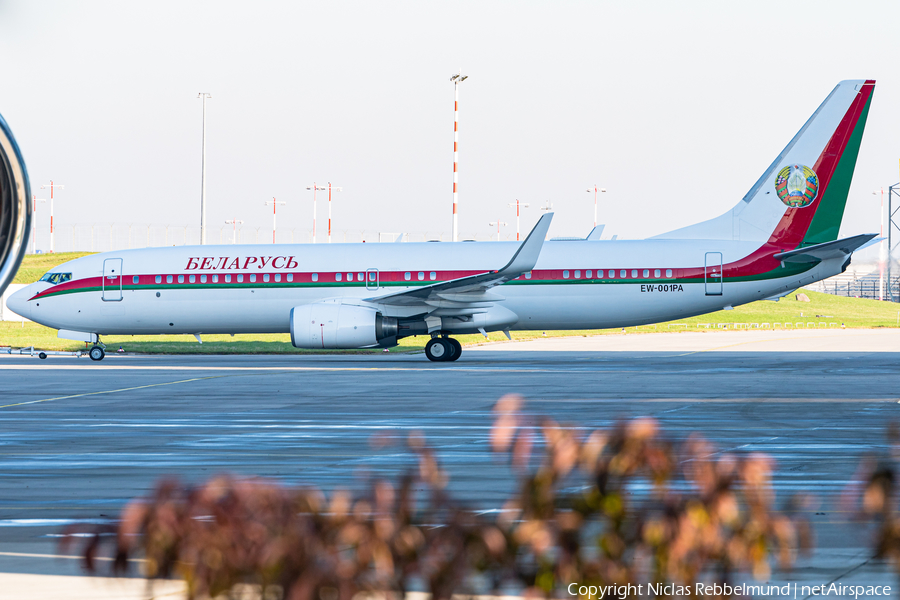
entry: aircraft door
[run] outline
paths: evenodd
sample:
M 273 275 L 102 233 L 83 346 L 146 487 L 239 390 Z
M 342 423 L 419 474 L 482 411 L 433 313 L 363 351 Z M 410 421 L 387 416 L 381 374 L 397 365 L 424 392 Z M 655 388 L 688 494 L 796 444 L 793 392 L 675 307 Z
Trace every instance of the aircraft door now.
M 377 290 L 379 287 L 379 273 L 378 269 L 367 269 L 366 274 L 366 290 Z
M 722 252 L 707 252 L 705 255 L 705 270 L 704 274 L 705 288 L 705 292 L 707 296 L 719 296 L 723 295 L 722 258 Z
M 122 258 L 111 258 L 104 260 L 103 268 L 102 287 L 102 301 L 120 301 L 123 299 L 122 288 Z

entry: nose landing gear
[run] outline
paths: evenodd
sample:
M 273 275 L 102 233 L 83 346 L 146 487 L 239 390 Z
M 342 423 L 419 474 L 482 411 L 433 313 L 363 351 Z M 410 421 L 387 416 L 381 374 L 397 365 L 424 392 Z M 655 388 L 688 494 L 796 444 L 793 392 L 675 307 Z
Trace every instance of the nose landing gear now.
M 101 361 L 105 356 L 105 352 L 103 348 L 99 346 L 93 346 L 89 352 L 89 357 L 94 361 Z
M 457 340 L 447 337 L 434 337 L 426 344 L 425 351 L 426 355 L 429 360 L 437 362 L 454 361 L 458 359 L 461 355 L 462 350 L 461 345 Z

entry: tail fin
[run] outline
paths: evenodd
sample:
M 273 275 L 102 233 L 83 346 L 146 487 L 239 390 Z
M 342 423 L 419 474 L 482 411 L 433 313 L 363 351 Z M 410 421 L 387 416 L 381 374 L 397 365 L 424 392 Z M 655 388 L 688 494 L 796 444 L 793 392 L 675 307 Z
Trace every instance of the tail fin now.
M 850 80 L 840 82 L 739 203 L 731 210 L 718 218 L 660 235 L 654 239 L 721 239 L 768 242 L 787 248 L 819 244 L 837 239 L 875 84 L 875 80 Z

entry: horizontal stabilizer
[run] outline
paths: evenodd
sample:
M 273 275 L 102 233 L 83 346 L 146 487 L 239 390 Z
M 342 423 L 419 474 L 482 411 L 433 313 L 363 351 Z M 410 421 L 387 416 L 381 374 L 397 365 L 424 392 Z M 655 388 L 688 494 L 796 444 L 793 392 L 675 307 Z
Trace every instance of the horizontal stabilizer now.
M 844 257 L 874 241 L 878 234 L 863 234 L 851 237 L 785 252 L 774 255 L 774 258 L 786 263 L 814 263 L 829 259 Z

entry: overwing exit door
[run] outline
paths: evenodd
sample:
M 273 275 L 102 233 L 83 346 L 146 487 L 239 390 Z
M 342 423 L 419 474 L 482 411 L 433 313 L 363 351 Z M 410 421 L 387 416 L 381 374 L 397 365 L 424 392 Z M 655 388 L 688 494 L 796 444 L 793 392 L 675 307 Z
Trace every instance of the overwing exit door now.
M 103 267 L 103 274 L 101 286 L 102 288 L 102 301 L 120 301 L 123 299 L 122 290 L 122 258 L 111 258 L 104 260 Z
M 705 270 L 704 274 L 705 288 L 705 292 L 707 296 L 712 296 L 723 295 L 722 260 L 722 253 L 718 252 L 707 252 L 705 255 Z

